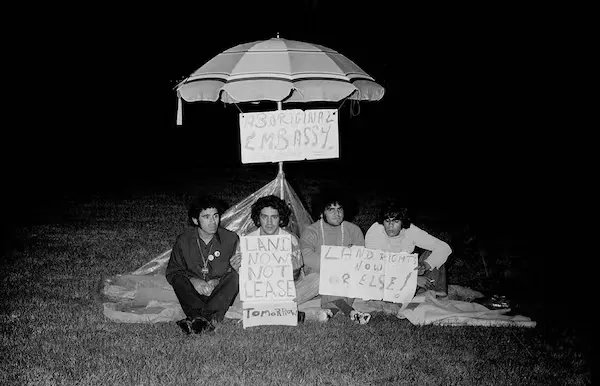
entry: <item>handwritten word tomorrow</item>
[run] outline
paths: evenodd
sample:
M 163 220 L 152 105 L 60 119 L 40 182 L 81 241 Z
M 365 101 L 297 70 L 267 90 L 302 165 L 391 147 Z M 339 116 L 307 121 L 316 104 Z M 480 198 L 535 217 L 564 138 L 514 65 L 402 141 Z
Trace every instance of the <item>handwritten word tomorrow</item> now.
M 246 318 L 248 319 L 252 317 L 273 317 L 278 316 L 278 317 L 290 315 L 297 315 L 297 311 L 292 309 L 279 308 L 263 310 L 259 311 L 254 308 L 244 308 L 243 310 L 246 314 Z

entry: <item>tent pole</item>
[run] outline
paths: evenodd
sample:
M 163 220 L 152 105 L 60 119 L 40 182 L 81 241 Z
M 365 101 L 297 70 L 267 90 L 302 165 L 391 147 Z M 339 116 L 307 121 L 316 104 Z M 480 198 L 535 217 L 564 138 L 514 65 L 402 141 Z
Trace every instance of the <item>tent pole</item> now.
M 285 201 L 284 193 L 283 178 L 283 161 L 279 161 L 279 169 L 278 174 L 281 175 L 280 182 L 280 195 L 281 199 Z M 283 102 L 279 101 L 277 103 L 277 108 L 278 110 L 282 110 L 282 103 Z
M 281 160 L 279 163 L 279 174 L 281 175 L 280 182 L 280 195 L 282 200 L 285 200 L 284 195 L 283 176 L 283 163 Z

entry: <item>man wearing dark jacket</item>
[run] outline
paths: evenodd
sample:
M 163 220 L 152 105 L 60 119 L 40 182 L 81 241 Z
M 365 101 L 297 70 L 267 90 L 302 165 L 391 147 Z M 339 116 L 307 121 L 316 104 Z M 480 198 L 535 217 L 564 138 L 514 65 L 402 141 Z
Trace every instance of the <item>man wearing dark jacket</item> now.
M 214 329 L 212 321 L 222 321 L 226 312 L 238 293 L 239 287 L 238 271 L 241 263 L 241 256 L 235 252 L 240 239 L 235 233 L 223 228 L 219 227 L 220 217 L 222 210 L 220 203 L 212 197 L 199 197 L 191 203 L 188 212 L 188 218 L 192 227 L 178 236 L 172 250 L 166 271 L 166 278 L 171 285 L 187 318 L 177 322 L 178 326 L 186 333 L 200 333 L 204 331 L 210 331 Z

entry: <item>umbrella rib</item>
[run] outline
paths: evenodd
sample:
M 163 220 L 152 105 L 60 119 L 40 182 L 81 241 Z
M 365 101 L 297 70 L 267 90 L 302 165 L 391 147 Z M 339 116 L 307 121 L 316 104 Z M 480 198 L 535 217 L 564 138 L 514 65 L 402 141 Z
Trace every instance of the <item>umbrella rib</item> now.
M 338 78 L 326 77 L 319 77 L 315 76 L 311 77 L 300 77 L 292 79 L 288 78 L 280 77 L 267 76 L 257 77 L 252 77 L 248 76 L 250 77 L 227 79 L 212 77 L 189 79 L 182 84 L 189 84 L 197 82 L 212 81 L 217 81 L 225 83 L 233 83 L 247 81 L 283 81 L 290 82 L 294 83 L 302 81 L 330 81 L 344 83 L 348 83 L 352 84 L 356 81 L 361 80 L 374 81 L 370 78 L 364 77 L 355 77 L 351 79 Z
M 342 55 L 336 51 L 331 49 L 327 50 L 315 49 L 288 48 L 277 48 L 275 49 L 248 49 L 234 50 L 236 51 L 229 50 L 222 53 L 219 55 L 244 54 L 251 54 L 258 53 L 256 54 L 273 53 L 286 53 L 290 52 L 305 53 L 314 53 L 335 54 Z
M 240 73 L 233 75 L 229 75 L 225 73 L 212 73 L 192 75 L 186 81 L 202 80 L 218 80 L 229 81 L 245 79 L 258 79 L 262 78 L 269 79 L 275 79 L 277 78 L 294 81 L 305 79 L 324 79 L 345 80 L 364 79 L 374 81 L 373 78 L 363 73 L 357 72 L 352 72 L 344 74 L 340 74 L 323 72 L 304 72 L 292 74 L 288 74 L 283 72 L 277 72 L 273 71 L 269 72 L 252 72 Z

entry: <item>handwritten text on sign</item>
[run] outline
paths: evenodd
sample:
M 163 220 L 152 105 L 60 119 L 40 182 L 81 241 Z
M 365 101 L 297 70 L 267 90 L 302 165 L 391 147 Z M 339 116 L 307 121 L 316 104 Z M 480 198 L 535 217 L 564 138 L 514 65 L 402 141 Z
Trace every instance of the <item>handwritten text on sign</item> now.
M 297 305 L 294 299 L 296 295 L 291 258 L 292 246 L 291 235 L 255 236 L 240 237 L 240 247 L 242 254 L 242 260 L 240 272 L 240 295 L 243 305 L 243 328 L 260 325 L 297 325 Z
M 296 326 L 298 322 L 298 314 L 296 301 L 286 301 L 277 303 L 267 302 L 243 302 L 243 328 L 261 325 L 285 325 Z
M 242 301 L 272 301 L 293 300 L 296 296 L 295 287 L 293 277 L 291 258 L 292 247 L 290 235 L 274 235 L 270 236 L 249 236 L 241 237 L 240 242 L 242 258 L 240 281 L 240 297 Z
M 417 275 L 418 255 L 403 252 L 395 253 L 355 246 L 350 248 L 335 246 L 321 246 L 321 268 L 319 294 L 342 296 L 354 298 L 381 300 L 406 304 L 412 300 L 416 289 Z
M 337 110 L 333 109 L 307 110 L 292 109 L 266 112 L 244 113 L 239 114 L 242 163 L 276 162 L 296 160 L 338 158 L 339 152 L 338 119 Z

